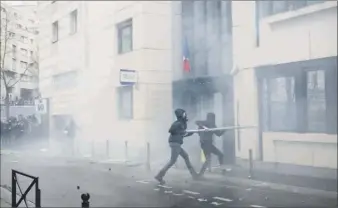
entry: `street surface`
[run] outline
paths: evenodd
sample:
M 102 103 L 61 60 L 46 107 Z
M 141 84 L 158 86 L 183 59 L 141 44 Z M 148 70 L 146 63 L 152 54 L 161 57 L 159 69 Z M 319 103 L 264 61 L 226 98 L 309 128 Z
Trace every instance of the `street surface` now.
M 158 169 L 153 168 L 153 173 L 148 173 L 144 166 L 134 167 L 129 167 L 119 164 L 106 164 L 91 162 L 85 159 L 58 158 L 27 155 L 19 154 L 1 154 L 1 185 L 11 186 L 11 168 L 34 176 L 38 176 L 42 199 L 41 204 L 46 207 L 58 206 L 65 207 L 81 207 L 81 201 L 80 194 L 88 192 L 90 195 L 90 207 L 97 207 L 139 206 L 148 207 L 275 207 L 279 206 L 294 207 L 335 207 L 337 203 L 336 199 L 304 195 L 289 192 L 272 190 L 267 188 L 259 187 L 252 187 L 241 185 L 232 184 L 229 182 L 220 181 L 213 179 L 208 181 L 208 174 L 205 179 L 200 181 L 193 181 L 190 177 L 187 171 L 182 171 L 170 170 L 165 178 L 167 183 L 163 186 L 159 186 L 152 177 Z M 22 189 L 26 189 L 30 180 L 19 177 L 19 182 Z M 28 195 L 29 201 L 34 201 L 34 191 Z

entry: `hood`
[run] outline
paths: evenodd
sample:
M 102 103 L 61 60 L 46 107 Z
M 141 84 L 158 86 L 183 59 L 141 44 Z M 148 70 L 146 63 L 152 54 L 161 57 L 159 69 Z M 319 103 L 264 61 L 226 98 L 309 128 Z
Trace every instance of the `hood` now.
M 215 114 L 213 113 L 209 113 L 208 112 L 206 121 L 210 124 L 214 125 L 215 123 Z
M 188 120 L 187 117 L 185 110 L 181 109 L 177 109 L 176 108 L 175 113 L 177 120 L 181 120 L 186 121 Z

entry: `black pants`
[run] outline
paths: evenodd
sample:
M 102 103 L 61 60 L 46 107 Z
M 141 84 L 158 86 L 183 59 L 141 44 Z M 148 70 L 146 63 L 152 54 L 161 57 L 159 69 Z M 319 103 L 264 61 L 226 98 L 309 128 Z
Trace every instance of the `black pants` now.
M 222 152 L 216 147 L 211 143 L 201 143 L 201 147 L 205 156 L 205 161 L 203 165 L 202 166 L 201 170 L 199 174 L 202 176 L 208 167 L 211 161 L 211 155 L 212 153 L 218 156 L 218 158 L 220 165 L 223 165 L 224 163 L 224 159 L 223 161 L 224 156 Z
M 168 170 L 175 164 L 178 158 L 178 156 L 181 156 L 185 161 L 187 167 L 189 171 L 192 176 L 196 176 L 196 173 L 189 159 L 189 157 L 185 150 L 182 148 L 180 144 L 176 143 L 170 143 L 171 152 L 171 156 L 170 160 L 161 170 L 158 174 L 157 176 L 161 178 L 163 178 Z

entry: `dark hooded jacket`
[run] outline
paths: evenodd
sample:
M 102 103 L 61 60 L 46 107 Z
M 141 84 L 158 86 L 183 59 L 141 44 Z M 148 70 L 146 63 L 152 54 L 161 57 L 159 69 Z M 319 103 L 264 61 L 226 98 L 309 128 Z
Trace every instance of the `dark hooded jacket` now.
M 221 136 L 222 136 L 225 131 L 222 131 L 218 130 L 220 131 L 206 132 L 201 132 L 199 133 L 200 139 L 201 144 L 212 144 L 213 142 L 213 134 L 215 134 L 220 137 Z M 217 128 L 216 124 L 215 123 L 215 114 L 213 113 L 208 113 L 207 115 L 207 119 L 203 121 L 197 121 L 195 122 L 199 129 L 203 129 L 203 125 L 204 126 L 208 128 Z
M 185 111 L 182 109 L 176 109 L 175 112 L 177 119 L 171 126 L 169 130 L 170 135 L 169 138 L 169 143 L 174 143 L 183 144 L 183 138 L 189 136 L 190 136 L 194 133 L 186 133 L 188 119 L 185 117 L 184 116 Z

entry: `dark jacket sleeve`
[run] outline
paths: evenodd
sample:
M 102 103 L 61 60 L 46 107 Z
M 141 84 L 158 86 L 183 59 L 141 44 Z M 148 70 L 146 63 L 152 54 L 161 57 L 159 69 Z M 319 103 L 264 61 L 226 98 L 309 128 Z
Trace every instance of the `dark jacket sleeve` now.
M 205 126 L 204 121 L 196 121 L 195 124 L 200 127 L 204 126 L 204 124 Z
M 195 133 L 189 132 L 191 133 L 185 133 L 184 137 L 188 137 L 194 134 Z
M 203 126 L 205 126 L 205 121 L 196 121 L 195 123 L 198 127 L 198 129 L 204 129 Z M 198 135 L 201 136 L 204 134 L 200 132 L 199 133 L 198 131 Z
M 183 137 L 187 137 L 193 135 L 193 133 L 187 133 L 186 130 L 181 123 L 177 122 L 174 122 L 171 126 L 169 130 L 169 133 L 173 135 L 181 135 Z
M 174 122 L 171 126 L 169 130 L 169 134 L 170 133 L 174 135 L 180 134 L 183 135 L 185 134 L 185 130 L 182 125 L 178 122 Z
M 225 130 L 219 130 L 217 131 L 216 131 L 213 133 L 219 137 L 222 136 L 225 132 Z M 216 124 L 213 128 L 217 128 Z

